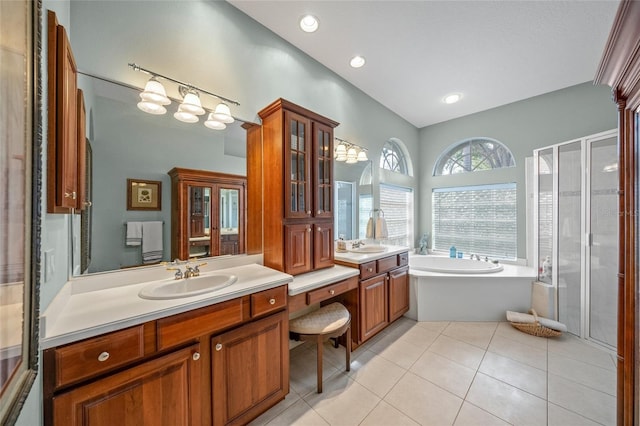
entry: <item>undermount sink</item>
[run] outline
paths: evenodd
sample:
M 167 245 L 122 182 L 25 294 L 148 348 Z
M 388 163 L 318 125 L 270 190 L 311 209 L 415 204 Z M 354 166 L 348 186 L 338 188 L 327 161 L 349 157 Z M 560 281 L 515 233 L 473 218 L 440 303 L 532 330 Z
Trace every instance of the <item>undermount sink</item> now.
M 365 245 L 365 246 L 354 248 L 349 249 L 350 252 L 357 253 L 379 253 L 384 252 L 388 249 L 387 248 L 382 246 L 376 245 Z
M 189 297 L 219 290 L 228 286 L 236 282 L 237 276 L 233 275 L 219 274 L 208 274 L 195 277 L 185 278 L 178 280 L 171 279 L 153 283 L 146 286 L 139 291 L 139 297 L 146 299 L 171 299 Z

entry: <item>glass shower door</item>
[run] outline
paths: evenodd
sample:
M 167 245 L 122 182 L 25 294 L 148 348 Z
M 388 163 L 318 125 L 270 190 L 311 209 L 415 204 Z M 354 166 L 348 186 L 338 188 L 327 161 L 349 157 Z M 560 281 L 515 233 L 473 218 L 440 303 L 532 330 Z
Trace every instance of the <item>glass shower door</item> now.
M 618 181 L 617 146 L 616 136 L 589 142 L 590 175 L 589 182 L 589 225 L 588 233 L 589 237 L 588 252 L 589 265 L 588 294 L 589 298 L 588 337 L 612 347 L 616 347 L 617 327 L 617 296 L 618 232 L 618 197 L 617 193 Z

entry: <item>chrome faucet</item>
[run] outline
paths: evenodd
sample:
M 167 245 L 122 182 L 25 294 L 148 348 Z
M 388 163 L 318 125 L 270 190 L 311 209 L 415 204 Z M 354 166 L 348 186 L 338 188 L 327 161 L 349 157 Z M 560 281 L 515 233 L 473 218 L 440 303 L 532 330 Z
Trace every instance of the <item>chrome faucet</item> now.
M 176 271 L 174 275 L 175 280 L 186 279 L 199 276 L 200 272 L 199 267 L 204 266 L 208 263 L 205 262 L 191 266 L 188 261 L 183 263 L 187 266 L 185 266 L 185 270 L 183 273 L 178 265 L 178 267 L 171 267 L 166 269 L 169 271 Z M 180 262 L 176 259 L 173 264 L 177 261 Z
M 353 248 L 355 249 L 360 247 L 361 245 L 365 245 L 365 243 L 360 240 L 356 240 L 351 243 Z

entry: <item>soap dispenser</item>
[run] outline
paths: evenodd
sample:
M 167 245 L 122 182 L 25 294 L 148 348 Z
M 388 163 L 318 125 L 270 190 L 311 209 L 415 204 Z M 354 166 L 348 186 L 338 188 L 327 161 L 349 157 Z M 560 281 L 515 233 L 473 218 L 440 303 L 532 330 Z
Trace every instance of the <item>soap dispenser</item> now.
M 449 257 L 452 258 L 456 258 L 456 250 L 455 246 L 451 246 L 449 253 Z

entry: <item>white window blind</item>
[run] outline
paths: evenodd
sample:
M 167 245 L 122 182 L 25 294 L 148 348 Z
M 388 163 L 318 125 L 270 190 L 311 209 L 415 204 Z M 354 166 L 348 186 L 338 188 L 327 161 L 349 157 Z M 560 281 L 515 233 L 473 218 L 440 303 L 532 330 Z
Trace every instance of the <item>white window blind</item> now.
M 396 186 L 380 183 L 380 208 L 384 213 L 388 230 L 388 238 L 383 241 L 385 244 L 400 245 L 400 246 L 413 247 L 413 224 L 414 198 L 412 189 L 404 187 Z
M 488 256 L 513 259 L 517 257 L 516 183 L 432 189 L 432 197 L 433 221 L 433 249 L 448 251 L 451 246 L 455 246 L 458 251 L 462 251 L 465 255 L 473 253 Z

